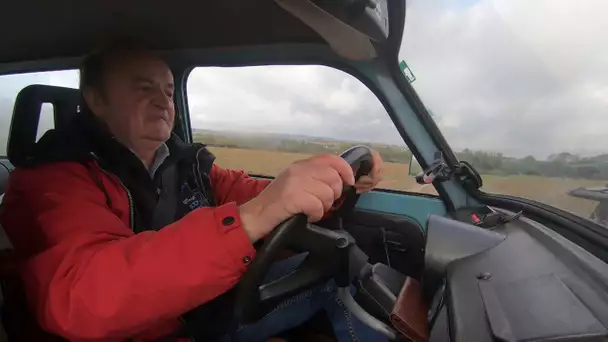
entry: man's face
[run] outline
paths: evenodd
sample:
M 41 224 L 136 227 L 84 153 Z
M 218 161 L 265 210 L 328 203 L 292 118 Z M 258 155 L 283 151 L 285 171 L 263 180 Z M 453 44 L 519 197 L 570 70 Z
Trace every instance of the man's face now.
M 110 57 L 107 62 L 103 78 L 103 94 L 96 90 L 95 95 L 87 97 L 87 102 L 95 114 L 104 121 L 117 139 L 130 148 L 137 150 L 144 148 L 157 147 L 169 139 L 173 127 L 175 115 L 173 99 L 174 88 L 172 72 L 164 62 L 147 53 L 129 52 Z

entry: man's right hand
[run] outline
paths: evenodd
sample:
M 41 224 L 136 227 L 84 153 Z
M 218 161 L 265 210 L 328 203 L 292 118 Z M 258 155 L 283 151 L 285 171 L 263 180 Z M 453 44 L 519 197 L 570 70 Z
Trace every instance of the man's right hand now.
M 344 184 L 353 185 L 355 181 L 352 169 L 344 159 L 336 155 L 326 154 L 299 161 L 289 166 L 278 175 L 258 196 L 238 208 L 246 232 L 253 243 L 266 235 L 284 220 L 299 213 L 305 214 L 311 223 L 320 220 L 332 206 L 335 200 L 341 196 Z

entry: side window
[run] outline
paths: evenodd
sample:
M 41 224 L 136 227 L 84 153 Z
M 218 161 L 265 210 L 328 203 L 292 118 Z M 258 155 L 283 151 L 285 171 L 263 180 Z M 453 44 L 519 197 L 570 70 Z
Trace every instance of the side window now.
M 339 70 L 323 66 L 256 66 L 228 68 L 204 67 L 194 69 L 188 79 L 187 88 L 191 122 L 194 140 L 207 144 L 217 158 L 217 163 L 223 167 L 244 170 L 253 175 L 275 176 L 290 163 L 314 154 L 329 153 L 339 154 L 351 146 L 365 143 L 380 152 L 386 164 L 385 180 L 380 184 L 380 188 L 418 192 L 420 188 L 408 174 L 409 151 L 381 103 L 371 91 L 357 79 Z
M 5 156 L 8 139 L 15 100 L 19 92 L 25 87 L 32 84 L 40 84 L 78 88 L 78 72 L 75 70 L 67 70 L 65 71 L 55 71 L 32 73 L 5 75 L 0 75 L 0 155 Z M 41 110 L 41 115 L 38 127 L 37 138 L 41 137 L 46 131 L 54 127 L 53 112 L 53 106 L 50 104 L 44 104 Z

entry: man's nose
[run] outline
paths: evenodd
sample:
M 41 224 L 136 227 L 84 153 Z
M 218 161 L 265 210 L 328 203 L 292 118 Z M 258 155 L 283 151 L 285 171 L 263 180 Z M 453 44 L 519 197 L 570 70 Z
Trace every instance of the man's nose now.
M 168 109 L 173 105 L 172 98 L 167 95 L 163 90 L 159 89 L 155 92 L 154 97 L 153 104 L 163 109 Z

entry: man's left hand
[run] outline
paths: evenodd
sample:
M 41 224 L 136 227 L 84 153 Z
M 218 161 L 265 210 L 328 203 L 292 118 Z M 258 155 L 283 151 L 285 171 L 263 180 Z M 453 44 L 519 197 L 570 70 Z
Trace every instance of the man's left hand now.
M 361 176 L 355 185 L 358 194 L 367 192 L 373 189 L 383 178 L 384 173 L 384 169 L 383 162 L 378 152 L 372 149 L 373 165 L 372 169 L 369 175 L 365 176 Z

